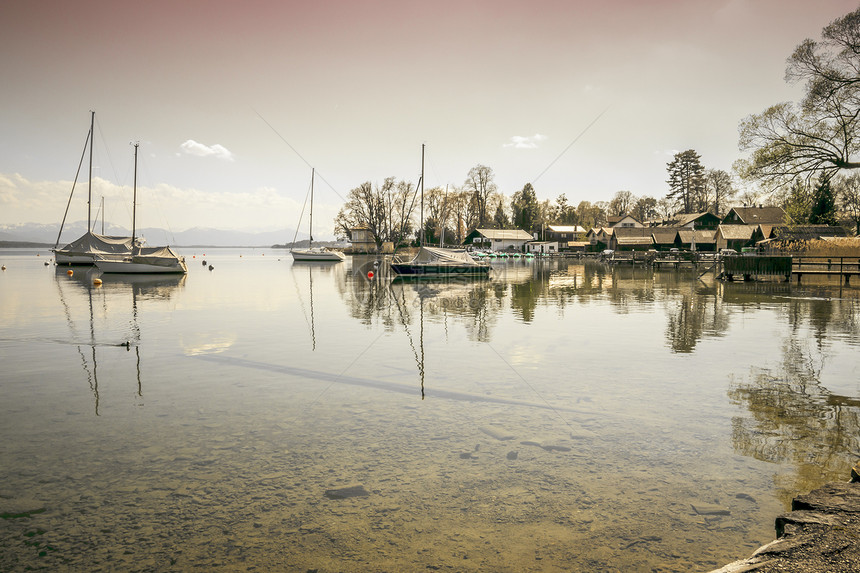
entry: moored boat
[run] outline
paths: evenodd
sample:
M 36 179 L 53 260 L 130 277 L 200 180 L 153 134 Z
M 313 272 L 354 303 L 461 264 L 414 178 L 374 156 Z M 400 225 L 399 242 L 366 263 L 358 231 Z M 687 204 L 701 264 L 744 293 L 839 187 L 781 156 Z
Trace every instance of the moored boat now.
M 312 229 L 314 196 L 313 194 L 315 171 L 312 167 L 312 172 L 310 192 L 309 234 L 309 243 L 308 248 L 291 249 L 291 255 L 295 261 L 340 262 L 345 260 L 345 255 L 341 252 L 328 249 L 324 247 L 313 247 L 313 227 Z
M 174 252 L 169 246 L 159 247 L 143 247 L 135 245 L 129 253 L 120 255 L 100 254 L 95 257 L 94 264 L 104 273 L 143 274 L 168 273 L 187 273 L 185 259 Z M 134 177 L 132 223 L 132 243 L 134 244 L 134 238 L 136 227 L 136 196 L 137 162 L 139 143 L 134 143 Z
M 53 250 L 56 264 L 71 265 L 93 265 L 96 257 L 106 255 L 114 256 L 131 253 L 133 247 L 136 246 L 133 237 L 109 236 L 92 232 L 91 200 L 92 196 L 92 176 L 94 125 L 95 112 L 91 110 L 91 124 L 85 144 L 85 151 L 88 144 L 89 150 L 89 174 L 87 207 L 88 211 L 87 230 L 85 234 L 61 248 L 58 247 L 62 231 L 74 191 L 74 184 L 66 209 Z M 82 154 L 81 163 L 84 159 Z M 77 183 L 77 174 L 75 180 Z
M 421 237 L 421 246 L 417 255 L 410 262 L 394 262 L 390 264 L 392 271 L 401 277 L 422 277 L 426 278 L 460 276 L 487 277 L 491 269 L 489 262 L 477 261 L 464 249 L 455 249 L 423 246 L 423 231 Z M 422 145 L 421 178 L 420 176 L 421 202 L 423 208 L 424 174 L 424 145 Z M 423 209 L 419 228 L 423 230 Z

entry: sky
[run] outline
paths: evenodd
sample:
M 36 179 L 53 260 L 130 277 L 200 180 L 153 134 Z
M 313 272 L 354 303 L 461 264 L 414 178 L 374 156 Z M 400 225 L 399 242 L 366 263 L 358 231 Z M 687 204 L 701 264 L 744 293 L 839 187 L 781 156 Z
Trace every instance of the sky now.
M 739 121 L 778 102 L 798 100 L 802 87 L 785 83 L 785 62 L 804 38 L 819 39 L 823 26 L 857 8 L 858 3 L 840 0 L 528 0 L 307 0 L 189 0 L 109 1 L 5 0 L 0 13 L 0 225 L 61 222 L 89 130 L 91 109 L 96 115 L 93 161 L 93 217 L 103 196 L 107 221 L 130 228 L 134 141 L 139 142 L 137 226 L 185 230 L 193 227 L 265 231 L 298 226 L 313 167 L 318 175 L 315 185 L 314 236 L 333 234 L 333 220 L 350 190 L 367 181 L 378 184 L 388 176 L 417 183 L 421 172 L 421 149 L 425 146 L 425 186 L 461 187 L 470 169 L 480 164 L 492 168 L 499 191 L 508 196 L 532 182 L 540 201 L 565 194 L 570 203 L 608 201 L 619 190 L 660 198 L 666 194 L 666 165 L 680 150 L 695 149 L 705 167 L 727 170 L 737 158 Z M 69 206 L 68 221 L 87 220 L 87 160 Z

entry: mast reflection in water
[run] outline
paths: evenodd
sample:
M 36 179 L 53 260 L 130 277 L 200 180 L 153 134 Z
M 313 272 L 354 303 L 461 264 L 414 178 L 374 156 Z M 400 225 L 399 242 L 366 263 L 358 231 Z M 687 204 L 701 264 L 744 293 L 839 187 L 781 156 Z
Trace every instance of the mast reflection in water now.
M 353 257 L 331 268 L 293 263 L 283 250 L 203 249 L 184 253 L 208 262 L 169 282 L 105 277 L 97 288 L 91 274 L 50 270 L 35 253 L 0 253 L 7 268 L 0 281 L 0 318 L 2 463 L 0 507 L 30 516 L 4 520 L 0 569 L 209 569 L 238 566 L 266 570 L 665 570 L 711 570 L 773 539 L 773 520 L 792 496 L 831 480 L 844 480 L 859 452 L 860 289 L 808 285 L 719 283 L 707 275 L 544 259 L 494 262 L 491 280 L 408 283 L 390 281 L 383 259 Z M 698 514 L 704 503 L 719 513 Z

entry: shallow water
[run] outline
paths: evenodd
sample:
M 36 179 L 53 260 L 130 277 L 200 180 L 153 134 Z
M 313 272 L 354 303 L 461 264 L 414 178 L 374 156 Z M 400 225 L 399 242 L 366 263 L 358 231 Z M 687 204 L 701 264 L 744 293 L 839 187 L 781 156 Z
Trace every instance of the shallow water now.
M 422 570 L 487 571 L 705 571 L 744 556 L 773 538 L 773 518 L 789 508 L 791 498 L 829 480 L 845 480 L 859 453 L 860 290 L 833 285 L 723 284 L 694 274 L 604 267 L 575 261 L 499 261 L 489 282 L 392 283 L 370 258 L 335 264 L 293 263 L 285 252 L 266 249 L 185 250 L 190 274 L 183 278 L 127 278 L 105 275 L 96 287 L 92 271 L 45 266 L 49 252 L 0 250 L 0 364 L 0 569 L 164 571 L 169 570 L 399 571 Z M 358 485 L 368 494 L 340 499 L 330 491 Z

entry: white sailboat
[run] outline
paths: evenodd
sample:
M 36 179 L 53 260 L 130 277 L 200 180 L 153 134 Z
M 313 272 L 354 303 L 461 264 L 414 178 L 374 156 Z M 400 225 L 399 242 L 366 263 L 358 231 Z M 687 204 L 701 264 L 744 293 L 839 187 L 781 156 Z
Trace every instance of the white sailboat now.
M 324 247 L 313 247 L 313 230 L 312 226 L 313 216 L 313 207 L 314 197 L 313 193 L 314 185 L 315 171 L 312 167 L 312 173 L 310 193 L 309 237 L 309 244 L 307 249 L 291 249 L 291 253 L 294 261 L 340 262 L 345 260 L 345 255 L 341 252 L 328 249 Z
M 89 174 L 87 206 L 88 210 L 87 230 L 85 234 L 62 248 L 58 248 L 60 238 L 74 191 L 74 184 L 66 209 L 57 239 L 53 249 L 56 263 L 68 265 L 92 265 L 96 256 L 101 255 L 109 255 L 113 256 L 131 253 L 134 242 L 134 237 L 109 236 L 92 232 L 91 202 L 92 194 L 92 171 L 93 155 L 94 121 L 95 112 L 91 110 L 91 124 L 87 139 L 87 143 L 89 147 Z M 77 183 L 77 174 L 75 180 Z
M 177 255 L 169 246 L 159 247 L 147 247 L 135 246 L 130 252 L 123 255 L 113 255 L 105 254 L 96 256 L 94 263 L 101 272 L 108 273 L 118 273 L 135 274 L 156 273 L 160 274 L 169 273 L 187 273 L 187 268 L 184 257 Z M 134 183 L 132 229 L 132 241 L 134 239 L 136 220 L 136 192 L 138 143 L 134 143 Z

